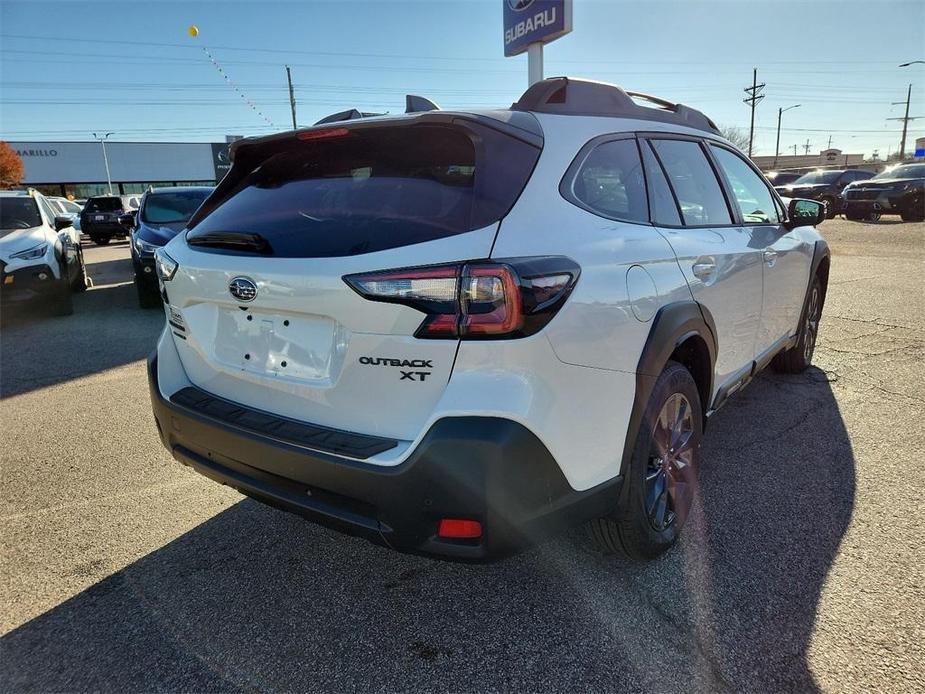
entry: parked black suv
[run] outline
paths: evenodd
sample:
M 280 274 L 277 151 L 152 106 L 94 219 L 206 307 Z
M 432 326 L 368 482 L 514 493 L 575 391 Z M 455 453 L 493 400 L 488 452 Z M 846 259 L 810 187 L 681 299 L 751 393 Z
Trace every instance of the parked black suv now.
M 106 245 L 114 238 L 127 238 L 128 230 L 118 221 L 123 214 L 134 212 L 138 206 L 138 195 L 104 195 L 92 197 L 88 200 L 80 215 L 81 231 L 89 236 L 96 245 Z
M 818 170 L 804 174 L 791 184 L 774 186 L 780 195 L 789 198 L 801 198 L 817 200 L 826 204 L 826 219 L 832 219 L 841 211 L 839 205 L 840 200 L 839 196 L 846 185 L 853 182 L 869 179 L 874 176 L 873 172 L 861 170 Z
M 776 187 L 782 186 L 793 183 L 800 178 L 803 174 L 798 172 L 782 171 L 772 171 L 765 174 L 765 176 L 772 185 Z
M 167 187 L 150 189 L 142 197 L 137 215 L 125 214 L 121 219 L 123 226 L 131 231 L 131 249 L 134 277 L 139 303 L 142 308 L 153 308 L 161 304 L 154 262 L 154 251 L 168 242 L 185 227 L 190 218 L 212 191 L 212 187 Z
M 844 215 L 850 220 L 858 221 L 878 218 L 882 214 L 899 214 L 904 221 L 925 221 L 925 163 L 901 165 L 884 171 L 865 181 L 848 185 L 843 192 Z

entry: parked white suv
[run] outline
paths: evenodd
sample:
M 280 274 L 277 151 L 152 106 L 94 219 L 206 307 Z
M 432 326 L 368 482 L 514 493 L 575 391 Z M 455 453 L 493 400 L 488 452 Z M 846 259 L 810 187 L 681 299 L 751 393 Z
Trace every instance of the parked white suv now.
M 59 214 L 59 210 L 37 191 L 0 191 L 0 296 L 4 305 L 16 302 L 37 300 L 45 302 L 57 315 L 69 315 L 73 313 L 72 292 L 85 290 L 90 286 L 80 244 L 79 233 L 74 227 L 71 217 Z
M 498 559 L 567 525 L 588 522 L 602 548 L 644 558 L 657 556 L 674 542 L 691 505 L 705 420 L 768 363 L 790 373 L 804 370 L 812 357 L 830 267 L 827 247 L 813 227 L 825 214 L 818 202 L 794 200 L 785 205 L 756 168 L 699 111 L 598 83 L 557 77 L 539 82 L 508 109 L 479 112 L 425 111 L 333 123 L 233 144 L 233 168 L 177 237 L 156 254 L 168 323 L 149 364 L 150 390 L 161 439 L 177 460 L 252 497 L 399 550 L 465 560 Z

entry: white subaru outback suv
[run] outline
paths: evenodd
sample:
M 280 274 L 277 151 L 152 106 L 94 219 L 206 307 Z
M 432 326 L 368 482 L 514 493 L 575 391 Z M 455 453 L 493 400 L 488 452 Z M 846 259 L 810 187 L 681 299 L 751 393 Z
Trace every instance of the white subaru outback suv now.
M 80 244 L 80 234 L 73 226 L 73 218 L 60 214 L 59 210 L 37 191 L 0 191 L 0 299 L 4 306 L 22 302 L 42 301 L 57 315 L 69 315 L 73 313 L 72 293 L 86 290 L 90 285 Z
M 813 227 L 825 213 L 816 201 L 782 201 L 753 164 L 720 136 L 710 119 L 690 108 L 588 81 L 554 77 L 535 84 L 509 109 L 480 112 L 415 111 L 415 98 L 404 115 L 353 119 L 235 143 L 232 169 L 179 235 L 156 255 L 168 321 L 149 365 L 150 394 L 161 439 L 177 460 L 256 499 L 398 550 L 462 560 L 501 558 L 564 527 L 586 522 L 602 549 L 651 558 L 672 546 L 691 506 L 706 419 L 769 363 L 786 372 L 800 372 L 810 364 L 828 278 L 829 251 Z

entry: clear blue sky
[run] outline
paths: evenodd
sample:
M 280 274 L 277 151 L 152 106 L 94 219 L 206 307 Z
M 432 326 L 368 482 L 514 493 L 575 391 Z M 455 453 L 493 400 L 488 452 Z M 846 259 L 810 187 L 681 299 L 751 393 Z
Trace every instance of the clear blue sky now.
M 329 113 L 351 107 L 377 111 L 401 111 L 406 91 L 429 96 L 446 108 L 509 105 L 526 86 L 526 57 L 503 58 L 501 18 L 503 0 L 408 2 L 192 2 L 32 2 L 0 2 L 0 137 L 13 140 L 86 140 L 90 131 L 115 131 L 114 140 L 218 141 L 227 133 L 250 135 L 291 128 L 284 64 L 292 65 L 300 124 L 309 124 Z M 754 65 L 767 86 L 757 114 L 756 154 L 773 154 L 778 106 L 803 105 L 785 114 L 781 150 L 809 139 L 812 152 L 831 144 L 848 152 L 897 149 L 901 124 L 885 119 L 902 115 L 902 107 L 890 105 L 905 98 L 906 84 L 913 83 L 913 114 L 925 116 L 925 65 L 899 69 L 898 63 L 925 59 L 925 3 L 918 1 L 765 1 L 713 2 L 653 0 L 638 2 L 574 0 L 574 32 L 546 47 L 546 75 L 568 74 L 604 80 L 699 107 L 720 124 L 748 127 L 748 108 L 741 102 Z M 268 126 L 225 81 L 202 50 L 207 46 L 241 90 L 276 126 Z M 914 122 L 909 137 L 925 135 L 924 119 Z M 192 23 L 202 32 L 195 40 L 186 33 Z

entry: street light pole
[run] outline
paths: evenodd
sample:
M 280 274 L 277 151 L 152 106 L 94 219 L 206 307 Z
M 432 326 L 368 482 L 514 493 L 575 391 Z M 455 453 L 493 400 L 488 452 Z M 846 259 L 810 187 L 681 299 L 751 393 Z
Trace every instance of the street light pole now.
M 775 152 L 775 157 L 773 166 L 776 168 L 778 162 L 780 143 L 782 112 L 802 106 L 799 104 L 785 108 L 779 108 L 778 122 L 777 127 L 777 134 Z
M 102 136 L 98 136 L 96 132 L 91 135 L 101 143 L 107 179 L 108 190 L 110 195 L 113 195 L 113 190 L 112 186 L 110 170 L 108 162 L 108 158 L 105 145 L 105 140 L 110 136 L 114 134 L 112 131 Z
M 911 92 L 912 84 L 909 83 L 907 93 L 907 98 L 905 102 L 905 114 L 902 119 L 896 118 L 887 120 L 903 120 L 903 127 L 899 155 L 899 162 L 902 163 L 904 156 L 908 122 L 918 118 L 910 118 L 909 113 L 911 97 Z M 925 64 L 924 60 L 914 60 L 899 65 L 900 68 L 907 67 L 918 64 Z M 903 103 L 901 102 L 894 102 L 894 105 Z

